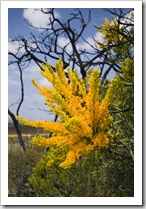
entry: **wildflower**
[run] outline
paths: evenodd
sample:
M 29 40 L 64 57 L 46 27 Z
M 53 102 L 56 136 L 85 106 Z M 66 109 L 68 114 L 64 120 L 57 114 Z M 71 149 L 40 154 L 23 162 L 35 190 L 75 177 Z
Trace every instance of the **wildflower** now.
M 44 130 L 52 132 L 52 137 L 48 138 L 42 137 L 33 137 L 32 142 L 37 145 L 47 147 L 55 146 L 65 151 L 65 156 L 60 164 L 61 167 L 66 168 L 71 167 L 75 162 L 78 158 L 91 152 L 97 147 L 107 147 L 109 143 L 109 138 L 111 134 L 109 134 L 108 127 L 112 120 L 112 116 L 111 116 L 108 108 L 111 102 L 114 97 L 114 93 L 113 89 L 116 85 L 116 80 L 111 84 L 105 95 L 101 95 L 100 88 L 101 90 L 101 83 L 99 77 L 99 72 L 96 68 L 93 72 L 90 72 L 90 76 L 86 83 L 85 81 L 81 79 L 76 71 L 72 71 L 68 68 L 68 73 L 70 82 L 68 82 L 64 72 L 63 65 L 60 59 L 55 65 L 55 73 L 49 64 L 43 64 L 42 69 L 43 67 L 44 71 L 40 73 L 52 84 L 52 88 L 46 87 L 40 87 L 36 81 L 32 81 L 33 85 L 37 88 L 38 92 L 45 97 L 45 103 L 50 107 L 50 111 L 56 114 L 60 117 L 60 122 L 56 122 L 42 121 L 39 120 L 35 121 L 26 120 L 19 117 L 16 118 L 22 123 L 29 126 L 43 128 Z M 48 162 L 51 164 L 55 162 L 54 157 Z

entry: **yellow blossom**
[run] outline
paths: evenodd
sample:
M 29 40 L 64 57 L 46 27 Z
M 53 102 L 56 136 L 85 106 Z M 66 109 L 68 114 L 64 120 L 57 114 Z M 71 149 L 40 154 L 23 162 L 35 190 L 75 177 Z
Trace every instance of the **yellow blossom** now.
M 41 120 L 33 121 L 27 120 L 17 117 L 18 120 L 25 125 L 34 127 L 43 128 L 44 130 L 52 132 L 52 137 L 48 138 L 40 136 L 36 136 L 32 138 L 32 143 L 33 143 L 39 146 L 50 147 L 55 146 L 64 150 L 65 148 L 65 157 L 63 152 L 62 154 L 64 157 L 61 162 L 59 166 L 66 168 L 70 167 L 78 158 L 91 152 L 97 147 L 107 147 L 109 143 L 109 138 L 111 135 L 108 131 L 108 127 L 112 120 L 112 116 L 111 116 L 108 108 L 111 102 L 114 97 L 114 88 L 117 84 L 116 80 L 113 80 L 109 86 L 109 88 L 104 96 L 100 94 L 101 85 L 98 68 L 92 71 L 94 72 L 90 72 L 90 76 L 87 82 L 80 78 L 80 77 L 76 71 L 72 71 L 68 68 L 67 70 L 69 78 L 69 83 L 65 75 L 62 62 L 60 59 L 55 65 L 55 72 L 49 64 L 43 64 L 41 74 L 52 84 L 52 88 L 46 87 L 40 87 L 38 83 L 33 80 L 33 84 L 37 89 L 39 93 L 45 97 L 45 104 L 49 106 L 51 111 L 56 114 L 60 117 L 60 122 L 40 121 Z M 55 160 L 55 155 L 52 160 L 50 157 L 49 163 L 52 164 Z M 88 87 L 85 85 L 88 84 Z

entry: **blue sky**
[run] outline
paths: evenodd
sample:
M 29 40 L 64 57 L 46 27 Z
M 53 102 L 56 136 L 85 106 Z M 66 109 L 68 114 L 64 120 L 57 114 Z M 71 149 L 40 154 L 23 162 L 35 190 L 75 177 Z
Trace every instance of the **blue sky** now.
M 32 79 L 36 79 L 41 85 L 47 85 L 46 80 L 44 80 L 40 74 L 37 66 L 32 62 L 23 72 L 24 87 L 25 97 L 20 112 L 20 116 L 33 120 L 40 119 L 49 120 L 53 120 L 53 115 L 37 109 L 43 109 L 48 110 L 48 107 L 44 106 L 44 98 L 38 94 L 36 90 L 33 86 L 31 82 Z M 24 20 L 24 17 L 29 22 L 34 25 L 42 24 L 46 25 L 48 20 L 46 16 L 42 16 L 39 11 L 34 14 L 34 9 L 24 9 L 22 8 L 18 9 L 12 8 L 8 10 L 8 37 L 10 41 L 11 36 L 17 37 L 18 35 L 23 36 L 29 40 L 30 38 L 30 33 L 36 34 L 36 38 L 39 35 L 40 31 L 29 26 L 28 26 Z M 9 88 L 9 92 L 8 99 L 10 108 L 14 113 L 17 106 L 15 103 L 19 100 L 20 96 L 20 88 L 19 75 L 18 68 L 14 65 L 10 65 L 8 71 L 9 82 L 8 80 Z M 111 20 L 111 15 L 107 12 L 102 9 L 93 8 L 92 11 L 91 20 L 85 31 L 84 36 L 85 40 L 91 41 L 92 37 L 93 36 L 100 41 L 102 37 L 94 26 L 94 24 L 100 25 L 104 23 L 104 18 Z M 73 11 L 73 9 L 55 9 L 56 15 L 59 18 L 65 21 L 70 15 Z M 13 43 L 13 44 L 9 42 L 9 51 L 16 52 L 17 43 Z M 87 18 L 88 10 L 90 9 L 81 9 L 85 18 Z M 79 43 L 79 46 L 83 46 L 86 48 L 87 46 L 82 43 Z M 64 44 L 64 40 L 60 39 L 60 45 Z M 75 21 L 73 27 L 78 27 Z M 111 73 L 109 78 L 113 77 L 114 74 Z
M 9 14 L 8 19 L 8 26 L 9 38 L 11 35 L 15 35 L 22 34 L 28 37 L 29 37 L 30 33 L 30 32 L 34 32 L 34 29 L 31 28 L 25 23 L 24 18 L 24 13 L 23 15 L 24 9 L 22 8 L 9 8 L 8 13 Z M 104 22 L 104 18 L 106 17 L 110 19 L 110 14 L 104 11 L 104 9 L 94 9 L 93 7 L 92 12 L 92 18 L 90 24 L 89 23 L 87 34 L 89 34 L 93 35 L 93 32 L 96 32 L 96 28 L 94 28 L 94 23 L 99 24 L 105 23 Z M 71 17 L 70 14 L 71 13 L 73 12 L 73 9 L 69 8 L 70 9 L 56 9 L 58 8 L 54 9 L 60 14 L 61 18 L 61 19 L 65 20 L 69 17 Z M 82 10 L 84 16 L 87 17 L 89 9 L 84 9 L 86 8 L 80 10 Z M 33 17 L 33 14 L 32 15 Z

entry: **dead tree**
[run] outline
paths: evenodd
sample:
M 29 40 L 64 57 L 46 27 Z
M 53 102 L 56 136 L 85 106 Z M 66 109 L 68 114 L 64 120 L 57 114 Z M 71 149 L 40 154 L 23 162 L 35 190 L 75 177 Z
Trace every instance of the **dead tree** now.
M 21 131 L 18 120 L 16 118 L 15 113 L 14 115 L 10 109 L 8 109 L 8 113 L 12 120 L 18 137 L 18 139 L 22 148 L 25 153 L 27 150 L 26 146 L 22 137 Z M 19 62 L 17 62 L 18 67 L 19 71 L 20 78 L 21 90 L 21 95 L 20 100 L 17 107 L 16 113 L 17 117 L 19 115 L 19 111 L 24 100 L 24 86 L 23 81 L 22 70 L 19 64 Z

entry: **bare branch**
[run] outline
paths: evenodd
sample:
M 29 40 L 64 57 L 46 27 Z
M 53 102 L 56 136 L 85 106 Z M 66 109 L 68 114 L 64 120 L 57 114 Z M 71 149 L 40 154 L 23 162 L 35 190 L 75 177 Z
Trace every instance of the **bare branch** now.
M 16 115 L 19 115 L 19 111 L 22 104 L 24 100 L 24 86 L 22 74 L 22 70 L 19 63 L 17 63 L 18 65 L 20 76 L 21 92 L 21 98 L 18 106 L 16 111 Z
M 8 109 L 8 113 L 12 120 L 16 131 L 18 136 L 18 139 L 23 150 L 25 153 L 27 150 L 27 149 L 23 140 L 21 132 L 18 121 L 13 113 Z

